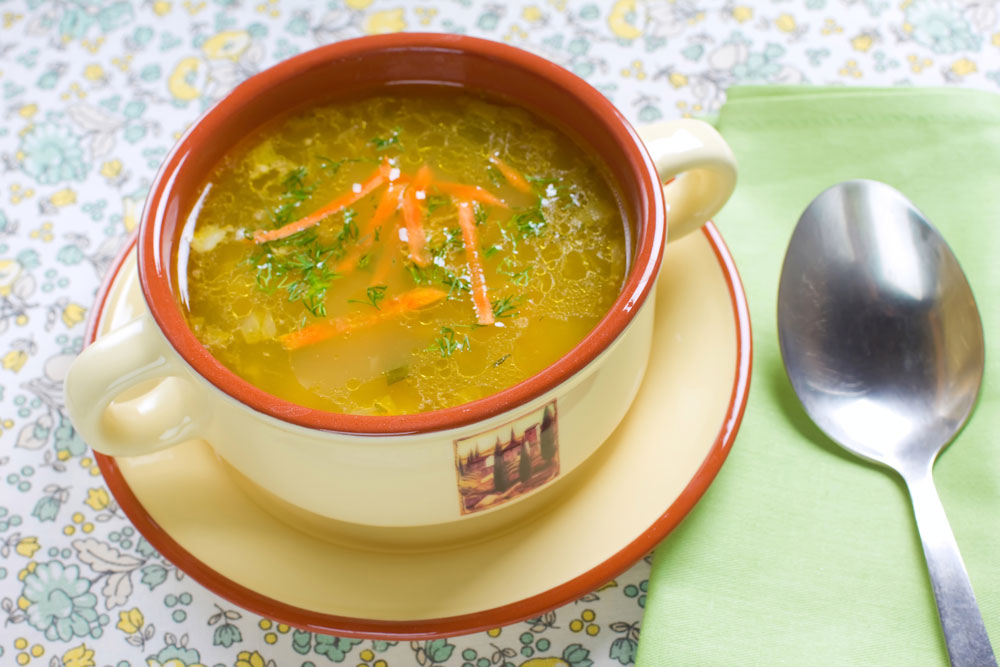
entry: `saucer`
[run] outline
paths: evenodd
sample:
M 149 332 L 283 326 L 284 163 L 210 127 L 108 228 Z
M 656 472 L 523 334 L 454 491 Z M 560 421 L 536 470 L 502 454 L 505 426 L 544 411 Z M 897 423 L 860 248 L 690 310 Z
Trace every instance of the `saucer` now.
M 751 362 L 751 332 L 745 294 L 731 255 L 711 222 L 702 231 L 668 245 L 657 291 L 653 348 L 646 375 L 632 408 L 607 442 L 528 515 L 497 535 L 425 549 L 387 549 L 362 535 L 338 540 L 337 527 L 302 529 L 298 522 L 280 520 L 259 505 L 265 501 L 227 468 L 204 441 L 194 440 L 150 455 L 117 459 L 95 454 L 103 475 L 120 506 L 148 541 L 179 568 L 211 591 L 256 614 L 312 631 L 360 638 L 421 639 L 471 633 L 534 617 L 594 590 L 642 558 L 680 522 L 714 479 L 733 443 L 746 402 Z M 120 256 L 99 294 L 87 341 L 124 324 L 145 309 L 135 267 L 134 241 Z

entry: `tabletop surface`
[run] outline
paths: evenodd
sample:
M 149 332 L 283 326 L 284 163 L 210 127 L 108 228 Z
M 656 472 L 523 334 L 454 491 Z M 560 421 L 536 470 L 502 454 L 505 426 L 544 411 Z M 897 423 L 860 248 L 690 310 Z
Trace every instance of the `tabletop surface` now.
M 454 32 L 500 40 L 538 53 L 586 78 L 636 123 L 711 114 L 723 104 L 727 87 L 736 84 L 951 85 L 1000 91 L 1000 17 L 994 3 L 971 0 L 832 0 L 723 2 L 619 0 L 615 2 L 515 1 L 506 3 L 373 1 L 203 0 L 30 0 L 0 3 L 0 110 L 0 403 L 0 665 L 139 665 L 263 667 L 267 665 L 476 665 L 571 664 L 631 664 L 634 660 L 649 570 L 648 557 L 597 591 L 535 620 L 471 636 L 407 643 L 351 640 L 310 635 L 236 608 L 184 576 L 139 536 L 109 495 L 87 446 L 71 428 L 62 403 L 62 382 L 68 363 L 81 348 L 85 321 L 101 277 L 133 228 L 155 169 L 178 136 L 205 108 L 246 77 L 305 49 L 361 35 L 407 30 Z

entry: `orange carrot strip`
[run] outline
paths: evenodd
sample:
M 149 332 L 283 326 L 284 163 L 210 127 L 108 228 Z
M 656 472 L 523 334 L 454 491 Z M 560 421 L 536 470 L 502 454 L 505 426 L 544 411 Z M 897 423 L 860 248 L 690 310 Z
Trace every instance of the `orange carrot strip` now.
M 502 174 L 509 184 L 518 190 L 527 193 L 532 193 L 532 188 L 529 182 L 515 169 L 496 156 L 491 156 L 489 160 Z
M 472 296 L 477 315 L 478 323 L 482 325 L 492 325 L 495 321 L 492 306 L 488 297 L 487 288 L 478 243 L 474 213 L 471 203 L 462 200 L 458 204 L 458 217 L 463 236 L 467 261 L 471 277 Z
M 407 230 L 407 241 L 411 259 L 419 266 L 424 267 L 430 263 L 430 257 L 426 250 L 426 237 L 422 222 L 423 215 L 418 200 L 418 193 L 423 192 L 431 180 L 432 174 L 430 168 L 424 164 L 417 172 L 404 193 L 402 206 L 404 222 Z
M 361 199 L 386 182 L 387 178 L 381 165 L 366 181 L 360 184 L 355 184 L 355 188 L 350 192 L 335 199 L 316 211 L 298 220 L 273 230 L 259 230 L 254 233 L 254 242 L 258 244 L 287 237 L 314 225 L 324 218 L 341 210 Z
M 451 182 L 435 181 L 432 185 L 445 193 L 453 197 L 466 200 L 475 201 L 485 204 L 504 207 L 508 207 L 506 203 L 482 187 Z
M 336 272 L 343 275 L 350 272 L 356 267 L 362 256 L 374 243 L 374 233 L 377 228 L 384 225 L 398 209 L 400 204 L 400 196 L 403 190 L 403 184 L 398 180 L 389 183 L 374 213 L 365 226 L 359 233 L 362 239 L 337 265 Z
M 386 300 L 377 312 L 333 319 L 329 321 L 316 323 L 294 332 L 283 335 L 278 339 L 287 350 L 299 349 L 357 329 L 373 325 L 379 321 L 398 316 L 406 312 L 420 309 L 431 305 L 445 298 L 448 294 L 441 289 L 422 287 L 418 287 Z

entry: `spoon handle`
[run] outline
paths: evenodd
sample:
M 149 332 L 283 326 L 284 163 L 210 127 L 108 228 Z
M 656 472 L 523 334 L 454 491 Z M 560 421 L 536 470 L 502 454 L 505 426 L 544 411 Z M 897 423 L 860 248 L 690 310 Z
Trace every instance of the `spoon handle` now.
M 951 664 L 956 667 L 995 667 L 997 664 L 975 596 L 955 539 L 928 468 L 925 472 L 904 476 L 912 503 Z

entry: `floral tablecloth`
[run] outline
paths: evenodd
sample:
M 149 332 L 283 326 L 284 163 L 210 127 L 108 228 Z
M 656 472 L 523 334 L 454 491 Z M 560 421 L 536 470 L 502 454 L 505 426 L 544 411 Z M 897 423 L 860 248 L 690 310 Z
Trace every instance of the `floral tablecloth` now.
M 648 559 L 582 599 L 532 621 L 467 637 L 409 643 L 341 639 L 299 631 L 236 608 L 184 576 L 137 534 L 109 495 L 90 452 L 71 427 L 62 404 L 62 382 L 69 362 L 82 346 L 83 325 L 100 279 L 136 221 L 146 190 L 161 159 L 184 128 L 215 100 L 244 78 L 286 57 L 321 44 L 366 34 L 405 30 L 459 32 L 500 40 L 535 51 L 581 75 L 607 95 L 635 122 L 711 113 L 723 104 L 727 86 L 737 83 L 788 83 L 894 85 L 958 85 L 1000 90 L 1000 16 L 993 0 L 782 0 L 745 2 L 694 0 L 451 2 L 235 0 L 32 0 L 0 3 L 0 359 L 0 665 L 294 666 L 346 663 L 363 667 L 442 664 L 452 666 L 630 664 L 634 658 L 645 598 Z

